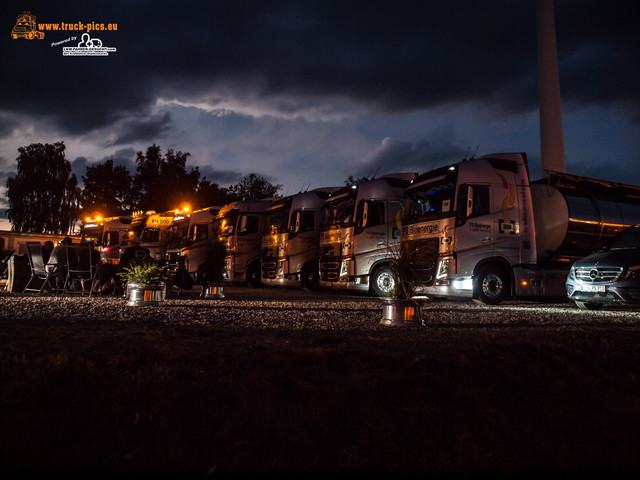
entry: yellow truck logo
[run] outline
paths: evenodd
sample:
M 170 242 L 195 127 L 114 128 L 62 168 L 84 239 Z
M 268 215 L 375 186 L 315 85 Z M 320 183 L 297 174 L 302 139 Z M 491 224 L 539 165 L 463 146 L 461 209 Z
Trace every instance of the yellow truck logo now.
M 18 15 L 16 23 L 12 30 L 11 35 L 12 39 L 25 38 L 30 40 L 35 38 L 40 39 L 44 39 L 44 32 L 37 30 L 35 20 L 37 18 L 28 11 L 24 11 L 23 13 Z

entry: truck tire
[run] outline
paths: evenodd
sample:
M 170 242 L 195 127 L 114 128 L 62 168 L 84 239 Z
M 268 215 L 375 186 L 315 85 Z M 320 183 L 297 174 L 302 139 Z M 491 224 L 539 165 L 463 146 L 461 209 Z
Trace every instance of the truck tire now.
M 253 288 L 258 288 L 262 286 L 261 277 L 261 268 L 259 263 L 254 263 L 249 265 L 247 269 L 246 278 L 246 284 Z
M 310 292 L 320 291 L 319 276 L 319 271 L 317 265 L 307 265 L 303 270 L 301 276 L 301 285 L 304 290 Z
M 481 303 L 489 305 L 498 305 L 510 295 L 510 282 L 508 273 L 502 267 L 495 265 L 487 265 L 480 269 L 475 281 L 476 294 L 477 298 Z
M 395 284 L 393 272 L 389 266 L 382 266 L 377 268 L 376 268 L 370 277 L 370 288 L 373 294 L 379 297 L 390 297 Z

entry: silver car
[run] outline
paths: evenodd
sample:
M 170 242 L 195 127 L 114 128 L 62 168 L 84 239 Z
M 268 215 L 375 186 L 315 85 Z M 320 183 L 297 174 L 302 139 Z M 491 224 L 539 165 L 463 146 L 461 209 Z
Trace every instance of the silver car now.
M 640 226 L 635 226 L 624 230 L 610 239 L 596 252 L 577 261 L 572 265 L 565 284 L 568 298 L 574 301 L 579 308 L 586 309 L 597 309 L 606 304 L 633 304 L 640 305 Z

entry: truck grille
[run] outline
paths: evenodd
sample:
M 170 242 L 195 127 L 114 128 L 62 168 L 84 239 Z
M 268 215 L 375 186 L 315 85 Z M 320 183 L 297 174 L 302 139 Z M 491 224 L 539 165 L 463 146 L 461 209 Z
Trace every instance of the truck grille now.
M 273 255 L 273 249 L 269 248 L 265 248 L 263 251 L 262 266 L 262 277 L 269 279 L 273 279 L 276 277 L 277 263 L 277 259 Z
M 575 270 L 575 274 L 577 279 L 584 282 L 613 282 L 617 280 L 622 271 L 621 267 L 616 268 L 614 267 L 577 267 Z
M 423 285 L 428 286 L 432 286 L 434 282 L 438 260 L 439 250 L 439 238 L 429 238 L 427 239 L 421 239 L 403 242 L 401 247 L 402 249 L 401 256 L 406 258 L 409 267 L 418 282 Z
M 337 281 L 339 277 L 340 262 L 340 258 L 331 256 L 332 257 L 322 257 L 320 261 L 320 273 L 322 281 Z

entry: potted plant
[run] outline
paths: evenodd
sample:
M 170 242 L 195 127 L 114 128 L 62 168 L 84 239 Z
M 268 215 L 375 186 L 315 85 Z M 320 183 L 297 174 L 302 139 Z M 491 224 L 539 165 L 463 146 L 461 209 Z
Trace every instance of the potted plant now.
M 386 325 L 422 325 L 422 313 L 421 304 L 413 298 L 416 292 L 417 281 L 417 277 L 413 269 L 413 262 L 415 259 L 409 253 L 406 248 L 401 248 L 399 254 L 397 250 L 390 250 L 392 259 L 391 266 L 394 283 L 390 297 L 381 299 L 383 307 L 383 313 L 381 324 Z
M 227 253 L 226 246 L 224 242 L 216 238 L 216 239 L 209 241 L 206 259 L 205 263 L 200 267 L 197 276 L 202 286 L 202 292 L 201 297 L 208 298 L 220 299 L 224 298 L 224 285 L 223 280 L 225 268 L 225 258 Z
M 166 297 L 166 282 L 167 278 L 166 269 L 166 265 L 161 267 L 153 264 L 133 264 L 124 268 L 122 272 L 118 274 L 123 281 L 126 282 L 126 290 L 125 297 L 127 301 L 127 305 L 134 306 L 157 306 L 162 304 Z

